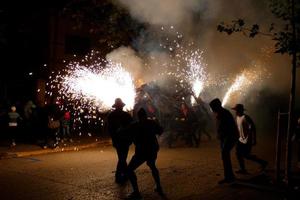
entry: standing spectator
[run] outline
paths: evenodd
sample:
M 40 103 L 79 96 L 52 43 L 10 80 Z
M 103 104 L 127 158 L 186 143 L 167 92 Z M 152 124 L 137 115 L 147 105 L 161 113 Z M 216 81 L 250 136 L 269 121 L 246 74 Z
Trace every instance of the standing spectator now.
M 127 169 L 127 159 L 130 143 L 131 145 L 131 140 L 128 131 L 125 131 L 133 120 L 130 114 L 122 110 L 125 105 L 121 99 L 117 97 L 113 106 L 111 106 L 115 109 L 108 115 L 108 130 L 110 135 L 112 139 L 113 145 L 117 151 L 118 161 L 116 169 L 115 178 L 116 183 L 122 184 L 126 182 L 127 181 L 127 177 L 126 173 Z
M 48 128 L 46 140 L 46 144 L 43 148 L 47 148 L 47 144 L 48 145 L 53 148 L 57 147 L 58 143 L 58 136 L 60 128 L 60 116 L 61 118 L 60 112 L 58 108 L 57 104 L 52 104 L 47 107 L 48 124 Z
M 16 138 L 18 134 L 18 127 L 20 126 L 20 122 L 22 119 L 20 115 L 16 110 L 16 106 L 11 106 L 11 110 L 8 114 L 8 127 L 9 133 L 11 140 L 11 147 L 17 146 L 16 145 Z
M 244 158 L 252 161 L 256 162 L 261 165 L 262 170 L 264 170 L 265 169 L 267 165 L 267 161 L 260 159 L 256 156 L 252 154 L 251 153 L 252 146 L 256 145 L 256 130 L 255 125 L 252 119 L 248 115 L 244 114 L 245 109 L 244 108 L 243 104 L 236 104 L 236 106 L 232 108 L 236 113 L 236 121 L 239 133 L 239 137 L 236 148 L 236 153 L 240 168 L 236 173 L 243 174 L 248 174 L 248 173 L 245 167 L 245 163 Z
M 133 141 L 135 145 L 135 153 L 132 158 L 128 165 L 128 175 L 134 191 L 129 197 L 129 199 L 137 199 L 142 198 L 138 187 L 136 175 L 134 171 L 141 165 L 145 162 L 147 162 L 147 164 L 150 168 L 152 172 L 152 175 L 155 181 L 156 185 L 155 191 L 159 194 L 163 196 L 163 191 L 161 186 L 159 172 L 156 165 L 157 154 L 159 150 L 159 145 L 157 140 L 156 135 L 161 135 L 163 131 L 162 127 L 158 123 L 158 122 L 147 118 L 147 112 L 142 108 L 137 112 L 139 121 L 133 124 L 130 129 L 133 134 Z
M 65 111 L 61 119 L 62 131 L 62 140 L 67 139 L 71 142 L 72 142 L 72 140 L 70 130 L 71 117 L 71 113 L 69 111 Z
M 218 139 L 220 140 L 221 152 L 224 170 L 224 179 L 220 181 L 219 180 L 219 184 L 228 183 L 234 182 L 235 178 L 232 168 L 231 159 L 230 153 L 237 141 L 238 135 L 238 131 L 234 118 L 230 112 L 226 109 L 222 107 L 222 105 L 221 101 L 217 98 L 211 101 L 209 105 L 214 113 L 216 114 L 217 126 Z

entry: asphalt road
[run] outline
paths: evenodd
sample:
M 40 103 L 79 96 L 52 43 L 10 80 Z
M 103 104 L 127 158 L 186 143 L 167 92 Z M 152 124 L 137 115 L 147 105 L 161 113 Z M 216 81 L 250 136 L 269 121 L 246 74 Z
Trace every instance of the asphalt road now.
M 0 160 L 0 200 L 29 199 L 42 199 L 50 200 L 62 199 L 71 200 L 99 199 L 103 200 L 108 199 L 123 199 L 131 192 L 131 188 L 129 184 L 121 187 L 114 183 L 114 171 L 116 163 L 116 155 L 113 147 L 99 147 L 75 152 L 65 152 L 43 155 L 32 157 L 16 158 Z M 161 148 L 157 164 L 161 174 L 162 184 L 168 199 L 241 199 L 245 200 L 262 199 L 283 199 L 282 196 L 275 192 L 244 187 L 228 185 L 218 185 L 217 183 L 223 176 L 220 154 L 217 142 L 205 142 L 198 148 L 192 148 L 178 147 L 170 149 L 168 148 Z M 154 185 L 150 172 L 146 165 L 142 165 L 137 171 L 138 182 L 144 199 L 162 199 L 153 191 Z M 257 175 L 258 165 L 251 163 L 247 163 L 248 168 L 252 176 Z M 235 155 L 232 154 L 233 165 L 236 171 L 237 167 Z M 133 152 L 131 148 L 129 159 L 131 158 Z M 272 154 L 268 159 L 270 160 L 273 156 Z M 265 149 L 263 152 L 268 153 Z

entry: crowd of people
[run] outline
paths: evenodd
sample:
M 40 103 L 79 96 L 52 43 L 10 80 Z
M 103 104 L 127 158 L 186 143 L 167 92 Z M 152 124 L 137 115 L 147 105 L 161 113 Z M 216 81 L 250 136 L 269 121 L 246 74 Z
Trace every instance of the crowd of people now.
M 35 105 L 33 101 L 29 100 L 22 106 L 17 105 L 13 104 L 7 109 L 2 109 L 1 115 L 0 117 L 2 133 L 1 136 L 2 139 L 8 139 L 11 147 L 15 147 L 19 141 L 25 142 L 36 143 L 40 145 L 44 148 L 50 147 L 55 148 L 60 141 L 67 140 L 72 142 L 71 127 L 72 125 L 71 112 L 68 110 L 61 111 L 55 103 L 46 105 L 42 107 Z
M 165 121 L 162 125 L 159 112 L 155 106 L 148 101 L 144 104 L 136 104 L 132 113 L 127 112 L 123 110 L 125 104 L 120 98 L 116 98 L 111 110 L 106 116 L 106 122 L 107 130 L 112 140 L 113 146 L 116 150 L 118 159 L 115 174 L 115 182 L 119 184 L 123 184 L 130 180 L 133 190 L 128 199 L 138 199 L 142 198 L 139 189 L 135 170 L 141 165 L 146 162 L 150 169 L 156 185 L 155 191 L 160 195 L 164 196 L 163 190 L 160 180 L 159 171 L 156 165 L 156 160 L 158 155 L 159 147 L 158 137 L 167 131 L 171 128 L 172 132 L 170 141 L 173 142 L 178 137 L 182 137 L 188 146 L 194 146 L 198 147 L 201 139 L 201 135 L 205 134 L 211 140 L 211 136 L 206 128 L 207 124 L 205 120 L 209 120 L 202 114 L 207 111 L 200 102 L 192 107 L 185 102 L 181 102 L 178 111 L 174 121 L 177 123 L 175 127 Z M 246 110 L 243 104 L 236 104 L 232 109 L 235 113 L 235 118 L 231 112 L 223 107 L 220 100 L 217 97 L 208 104 L 215 116 L 217 137 L 220 142 L 221 157 L 223 162 L 224 175 L 224 179 L 220 180 L 218 184 L 231 183 L 235 181 L 235 174 L 240 174 L 244 175 L 248 174 L 244 159 L 252 161 L 258 164 L 263 172 L 267 168 L 268 162 L 252 154 L 252 149 L 256 142 L 256 127 L 254 122 L 250 116 L 244 113 Z M 33 138 L 43 140 L 41 144 L 43 148 L 54 147 L 62 140 L 68 140 L 72 142 L 71 126 L 73 126 L 72 121 L 72 115 L 70 110 L 66 109 L 61 110 L 57 104 L 55 103 L 42 107 L 36 106 L 32 101 L 28 101 L 20 111 L 15 105 L 11 106 L 9 111 L 5 112 L 1 112 L 1 122 L 5 122 L 12 148 L 17 145 L 16 139 L 22 134 L 32 133 Z M 234 174 L 231 162 L 231 152 L 235 148 L 239 168 Z M 135 147 L 135 152 L 128 164 L 127 162 L 129 148 L 133 143 Z M 300 141 L 300 118 L 297 124 L 294 140 Z M 168 120 L 172 123 L 172 117 Z M 299 148 L 299 157 L 300 155 L 300 146 Z
M 108 130 L 111 136 L 118 158 L 115 174 L 115 182 L 119 184 L 124 184 L 128 180 L 130 181 L 133 191 L 128 197 L 128 199 L 141 199 L 142 197 L 138 185 L 135 170 L 141 165 L 146 162 L 150 169 L 156 185 L 155 191 L 160 195 L 164 197 L 164 194 L 160 179 L 158 168 L 156 166 L 156 161 L 159 149 L 159 145 L 157 137 L 163 134 L 164 130 L 158 120 L 148 115 L 146 109 L 141 106 L 136 112 L 136 120 L 127 112 L 123 110 L 125 103 L 118 97 L 112 107 L 115 108 L 108 114 Z M 235 172 L 243 175 L 248 174 L 245 164 L 244 159 L 253 161 L 259 164 L 263 172 L 267 166 L 268 162 L 259 158 L 251 153 L 251 149 L 256 143 L 256 130 L 254 122 L 250 117 L 244 113 L 245 109 L 241 103 L 232 108 L 236 114 L 236 118 L 226 109 L 222 105 L 221 101 L 217 98 L 211 101 L 209 105 L 216 118 L 217 126 L 217 133 L 220 144 L 224 173 L 224 179 L 220 180 L 218 184 L 231 183 L 235 181 L 235 177 L 231 162 L 231 152 L 236 146 L 236 154 L 240 169 Z M 191 116 L 194 113 L 189 110 L 188 104 L 182 103 L 180 109 L 183 120 L 190 121 L 194 123 L 187 123 L 182 127 L 188 138 L 186 141 L 191 143 L 198 140 L 194 134 L 196 129 L 202 128 L 194 124 L 197 120 L 197 115 Z M 126 164 L 129 148 L 132 143 L 135 147 L 135 152 L 128 164 Z

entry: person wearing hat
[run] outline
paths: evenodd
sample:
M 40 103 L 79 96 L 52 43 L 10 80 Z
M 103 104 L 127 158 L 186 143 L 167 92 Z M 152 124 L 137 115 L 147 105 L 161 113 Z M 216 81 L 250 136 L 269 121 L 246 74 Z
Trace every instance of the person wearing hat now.
M 125 106 L 125 103 L 123 103 L 122 99 L 116 97 L 115 102 L 112 106 L 114 109 L 108 116 L 107 123 L 108 121 L 108 131 L 112 139 L 113 146 L 115 147 L 117 153 L 118 159 L 115 175 L 115 179 L 116 183 L 122 184 L 126 182 L 128 178 L 127 177 L 127 159 L 129 148 L 131 141 L 130 136 L 127 130 L 129 126 L 133 120 L 131 116 L 128 112 L 123 111 L 123 107 Z
M 239 137 L 238 142 L 236 148 L 236 153 L 240 168 L 236 173 L 243 174 L 248 174 L 248 173 L 245 167 L 245 163 L 244 158 L 255 162 L 261 165 L 262 170 L 264 170 L 265 169 L 267 165 L 267 161 L 263 160 L 252 154 L 251 155 L 251 150 L 253 145 L 256 145 L 256 130 L 255 125 L 253 121 L 249 116 L 244 113 L 245 109 L 243 104 L 237 104 L 231 109 L 235 110 L 236 114 L 236 121 L 239 133 Z
M 231 151 L 235 145 L 237 141 L 238 137 L 238 132 L 236 124 L 234 118 L 230 112 L 226 109 L 222 107 L 222 105 L 221 101 L 217 98 L 212 100 L 209 104 L 212 110 L 216 115 L 217 125 L 217 129 L 218 139 L 220 140 L 221 152 L 224 170 L 224 179 L 220 181 L 219 180 L 219 184 L 228 183 L 232 183 L 235 179 L 235 177 L 232 169 L 231 158 Z

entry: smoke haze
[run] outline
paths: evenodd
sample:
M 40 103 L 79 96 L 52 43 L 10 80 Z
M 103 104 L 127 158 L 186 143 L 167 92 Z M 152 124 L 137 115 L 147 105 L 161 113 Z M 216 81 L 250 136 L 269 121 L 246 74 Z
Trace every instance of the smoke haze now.
M 274 43 L 270 38 L 260 35 L 251 39 L 239 33 L 228 35 L 217 31 L 216 27 L 222 21 L 228 22 L 240 18 L 244 19 L 249 26 L 256 23 L 261 26 L 262 31 L 267 30 L 270 23 L 280 24 L 273 16 L 268 7 L 268 1 L 250 0 L 230 0 L 232 1 L 224 0 L 213 1 L 205 0 L 166 0 L 162 1 L 158 0 L 117 0 L 118 3 L 129 11 L 132 17 L 147 25 L 147 29 L 142 31 L 139 38 L 134 41 L 132 45 L 136 51 L 134 54 L 130 48 L 126 61 L 133 59 L 130 65 L 134 71 L 141 68 L 142 59 L 151 69 L 143 79 L 150 81 L 156 78 L 157 73 L 163 69 L 162 63 L 168 63 L 170 58 L 169 54 L 177 54 L 173 50 L 171 53 L 166 49 L 161 49 L 161 38 L 168 36 L 171 38 L 177 33 L 184 35 L 180 41 L 180 45 L 185 48 L 190 48 L 187 44 L 193 42 L 196 47 L 204 51 L 203 56 L 207 66 L 207 73 L 216 78 L 222 76 L 232 80 L 245 69 L 253 68 L 260 68 L 266 72 L 262 77 L 260 83 L 255 85 L 251 88 L 251 92 L 256 94 L 248 95 L 257 97 L 259 91 L 263 90 L 267 90 L 271 93 L 288 95 L 290 80 L 290 61 L 289 57 L 278 54 L 274 54 Z M 112 53 L 118 58 L 117 54 L 123 52 L 124 46 L 119 49 Z M 220 94 L 220 90 L 216 93 Z

